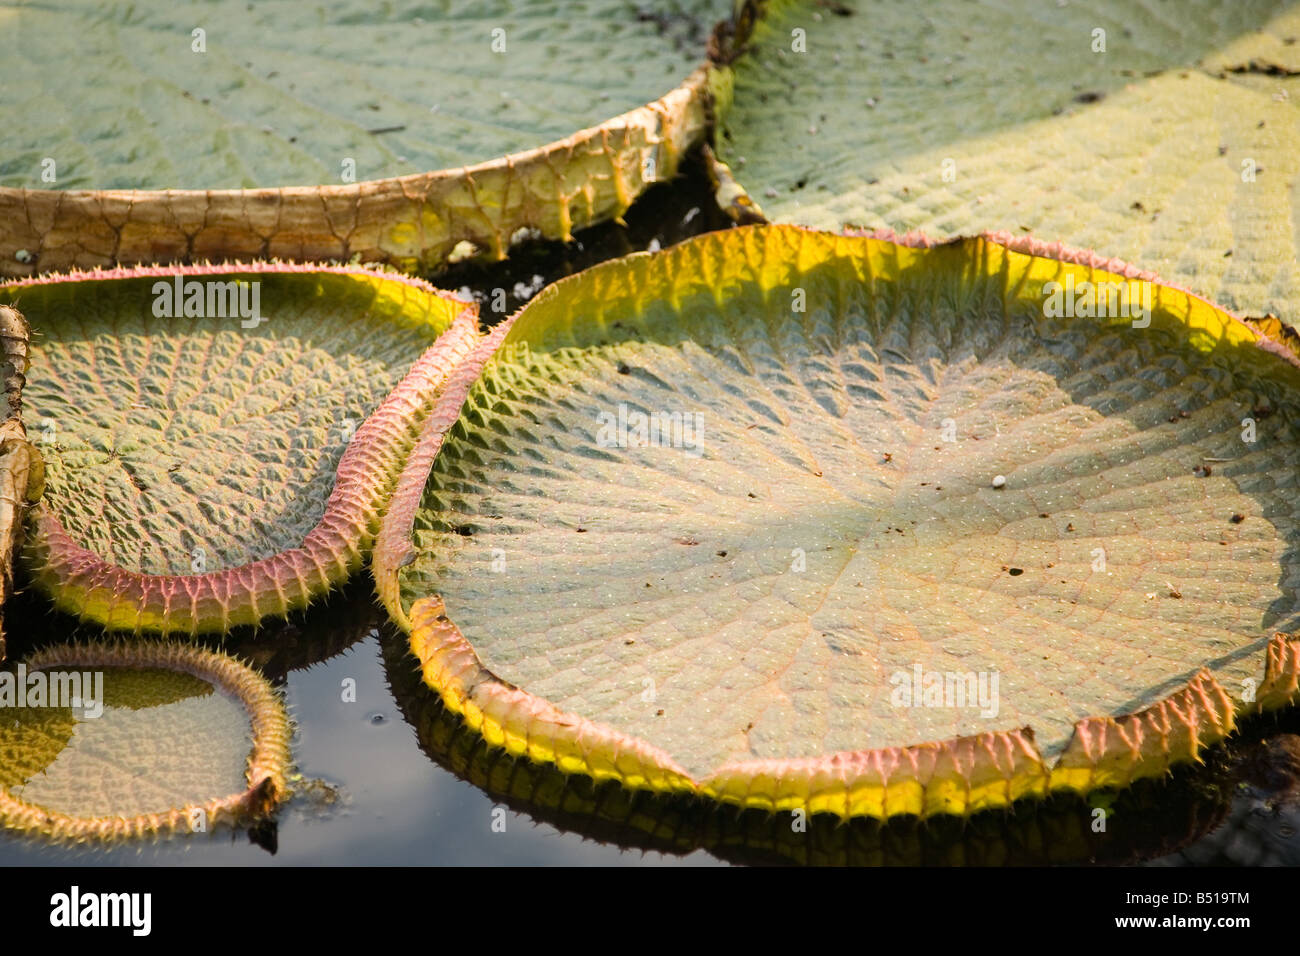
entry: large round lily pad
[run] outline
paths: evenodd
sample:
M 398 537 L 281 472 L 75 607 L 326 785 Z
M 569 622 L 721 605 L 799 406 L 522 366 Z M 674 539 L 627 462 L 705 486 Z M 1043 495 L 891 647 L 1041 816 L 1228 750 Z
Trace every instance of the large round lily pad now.
M 478 351 L 484 373 L 455 372 L 399 487 L 374 554 L 381 593 L 409 629 L 428 682 L 491 741 L 569 769 L 661 789 L 694 789 L 736 802 L 875 815 L 970 810 L 1061 787 L 1089 790 L 1160 772 L 1231 730 L 1237 712 L 1294 692 L 1295 645 L 1274 635 L 1297 622 L 1296 497 L 1300 371 L 1262 334 L 1188 294 L 1132 277 L 974 239 L 930 249 L 783 227 L 738 230 L 595 268 L 548 289 Z M 1092 318 L 1081 293 L 1108 281 L 1132 295 L 1130 311 Z M 417 512 L 428 457 L 451 421 Z

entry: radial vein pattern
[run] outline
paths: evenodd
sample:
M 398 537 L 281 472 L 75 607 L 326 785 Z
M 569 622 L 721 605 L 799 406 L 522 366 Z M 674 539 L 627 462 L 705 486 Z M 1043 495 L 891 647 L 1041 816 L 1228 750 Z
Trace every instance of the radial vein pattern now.
M 879 815 L 970 808 L 1057 786 L 1095 787 L 1158 771 L 1232 729 L 1235 711 L 1254 704 L 1271 646 L 1269 693 L 1293 678 L 1294 646 L 1279 636 L 1297 621 L 1295 367 L 1259 346 L 1259 334 L 1188 294 L 1134 279 L 1154 294 L 1150 323 L 1045 316 L 1044 281 L 1122 276 L 977 240 L 929 250 L 779 228 L 700 238 L 657 257 L 637 257 L 561 283 L 521 312 L 444 440 L 420 509 L 412 521 L 399 506 L 411 483 L 404 475 L 391 513 L 414 524 L 413 552 L 379 546 L 376 570 L 399 566 L 400 606 L 429 681 L 496 741 L 573 769 L 766 805 L 796 804 Z

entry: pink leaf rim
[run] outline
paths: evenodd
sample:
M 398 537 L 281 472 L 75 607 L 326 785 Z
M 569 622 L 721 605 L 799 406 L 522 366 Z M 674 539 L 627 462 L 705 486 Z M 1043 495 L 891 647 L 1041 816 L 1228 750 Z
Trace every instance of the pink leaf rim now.
M 64 611 L 114 631 L 167 634 L 225 633 L 237 626 L 256 626 L 269 616 L 286 617 L 349 578 L 363 564 L 390 489 L 432 399 L 452 370 L 479 340 L 477 307 L 414 277 L 362 267 L 271 262 L 231 263 L 212 265 L 123 267 L 52 275 L 0 283 L 0 292 L 50 284 L 163 277 L 312 274 L 352 276 L 377 283 L 396 283 L 460 308 L 449 326 L 414 363 L 405 376 L 356 431 L 337 465 L 335 483 L 321 518 L 299 546 L 236 567 L 197 574 L 152 575 L 116 566 L 73 540 L 47 501 L 33 508 L 33 529 L 25 560 L 34 582 Z

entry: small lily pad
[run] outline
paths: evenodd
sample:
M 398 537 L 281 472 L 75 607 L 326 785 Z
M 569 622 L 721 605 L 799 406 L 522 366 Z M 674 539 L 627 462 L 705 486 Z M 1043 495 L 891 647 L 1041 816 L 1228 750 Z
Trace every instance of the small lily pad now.
M 224 655 L 190 646 L 147 643 L 132 645 L 63 646 L 45 649 L 0 676 L 0 824 L 46 838 L 71 841 L 105 841 L 208 830 L 218 825 L 244 823 L 271 810 L 287 793 L 289 725 L 279 696 L 255 672 Z

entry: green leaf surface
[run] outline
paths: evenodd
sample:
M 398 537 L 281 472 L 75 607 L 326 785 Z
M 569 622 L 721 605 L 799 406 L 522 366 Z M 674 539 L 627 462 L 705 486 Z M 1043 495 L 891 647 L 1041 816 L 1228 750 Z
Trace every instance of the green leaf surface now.
M 1031 747 L 1050 761 L 1083 748 L 1093 771 L 1107 761 L 1089 736 L 1113 717 L 1175 706 L 1196 750 L 1247 680 L 1258 682 L 1271 632 L 1296 626 L 1297 369 L 1257 346 L 1258 334 L 1180 291 L 1157 289 L 1149 329 L 1124 319 L 1047 317 L 1043 282 L 1108 275 L 974 240 L 928 251 L 779 227 L 709 235 L 652 256 L 633 256 L 555 284 L 521 312 L 442 443 L 415 525 L 413 560 L 397 572 L 417 654 L 443 698 L 509 746 L 566 757 L 559 735 L 572 732 L 589 765 L 594 747 L 628 780 L 620 755 L 645 754 L 699 782 L 728 765 L 751 797 L 800 762 L 843 755 L 823 771 L 916 745 L 1032 728 Z M 1167 731 L 1120 750 L 1159 765 L 1181 746 Z M 955 808 L 988 782 L 957 760 Z M 949 686 L 937 705 L 898 697 L 918 684 Z M 1005 757 L 995 759 L 999 780 L 1018 779 Z M 1257 416 L 1257 441 L 1244 441 L 1243 419 Z M 891 812 L 923 812 L 898 797 Z M 957 699 L 950 674 L 971 691 Z
M 0 825 L 47 839 L 67 841 L 110 841 L 180 832 L 205 832 L 219 824 L 241 824 L 270 812 L 287 793 L 290 727 L 280 698 L 262 677 L 229 656 L 190 645 L 142 642 L 134 644 L 64 645 L 44 648 L 0 677 Z
M 1233 3 L 1124 0 L 1065 5 L 1018 0 L 942 1 L 920 10 L 897 3 L 851 0 L 843 17 L 811 3 L 773 2 L 751 38 L 752 48 L 735 66 L 734 102 L 719 140 L 722 157 L 771 219 L 833 229 L 845 225 L 919 232 L 938 238 L 995 230 L 1034 235 L 1131 261 L 1243 314 L 1272 312 L 1295 324 L 1300 285 L 1294 221 L 1300 205 L 1290 171 L 1300 147 L 1300 126 L 1283 77 L 1264 75 L 1271 63 L 1285 73 L 1295 59 L 1296 6 L 1272 0 Z M 1093 50 L 1103 30 L 1105 51 Z
M 213 692 L 212 685 L 192 676 L 153 670 L 129 671 L 103 671 L 104 711 L 99 717 L 77 717 L 66 707 L 25 708 L 6 713 L 0 723 L 0 752 L 5 752 L 7 771 L 1 783 L 20 799 L 71 816 L 134 816 L 202 802 L 213 796 L 243 790 L 243 773 L 249 745 L 247 717 L 238 703 Z
M 26 398 L 28 420 L 41 431 L 47 462 L 47 495 L 69 532 L 124 567 L 154 574 L 190 572 L 194 548 L 205 548 L 207 567 L 217 571 L 271 555 L 300 541 L 322 516 L 346 442 L 442 328 L 441 317 L 416 313 L 367 316 L 372 290 L 343 279 L 292 276 L 262 278 L 264 323 L 256 329 L 243 329 L 239 318 L 154 318 L 152 291 L 153 277 L 23 290 L 20 305 L 39 333 Z
M 98 277 L 68 277 L 0 287 L 0 300 L 19 304 L 36 331 L 26 398 L 28 421 L 47 462 L 45 500 L 39 511 L 33 561 L 38 582 L 71 612 L 117 626 L 155 630 L 221 630 L 302 604 L 359 566 L 388 487 L 414 434 L 418 417 L 457 341 L 467 346 L 475 334 L 471 311 L 434 347 L 465 306 L 418 282 L 359 270 L 312 271 L 274 266 L 165 272 L 145 270 Z M 258 295 L 257 316 L 213 309 L 210 289 L 225 293 L 237 284 L 245 307 Z M 195 289 L 204 300 L 194 316 L 160 314 L 182 312 Z
M 207 189 L 293 186 L 377 179 L 464 165 L 543 145 L 656 99 L 677 85 L 703 58 L 709 27 L 729 10 L 724 0 L 674 0 L 648 11 L 629 0 L 458 0 L 441 4 L 344 2 L 310 6 L 288 0 L 251 5 L 242 0 L 139 5 L 72 0 L 53 4 L 20 4 L 0 12 L 0 52 L 11 78 L 0 92 L 0 123 L 7 132 L 0 186 L 40 189 Z M 46 157 L 55 160 L 56 183 L 41 179 Z M 194 52 L 196 28 L 204 31 L 205 52 Z M 353 162 L 355 179 L 341 179 L 345 159 Z
M 1242 33 L 1205 58 L 1202 63 L 1206 69 L 1219 72 L 1240 82 L 1250 82 L 1250 77 L 1273 76 L 1284 78 L 1300 73 L 1300 47 L 1296 46 L 1300 38 L 1300 7 L 1292 5 L 1280 9 L 1257 29 Z M 1267 11 L 1269 7 L 1261 6 L 1261 10 Z

